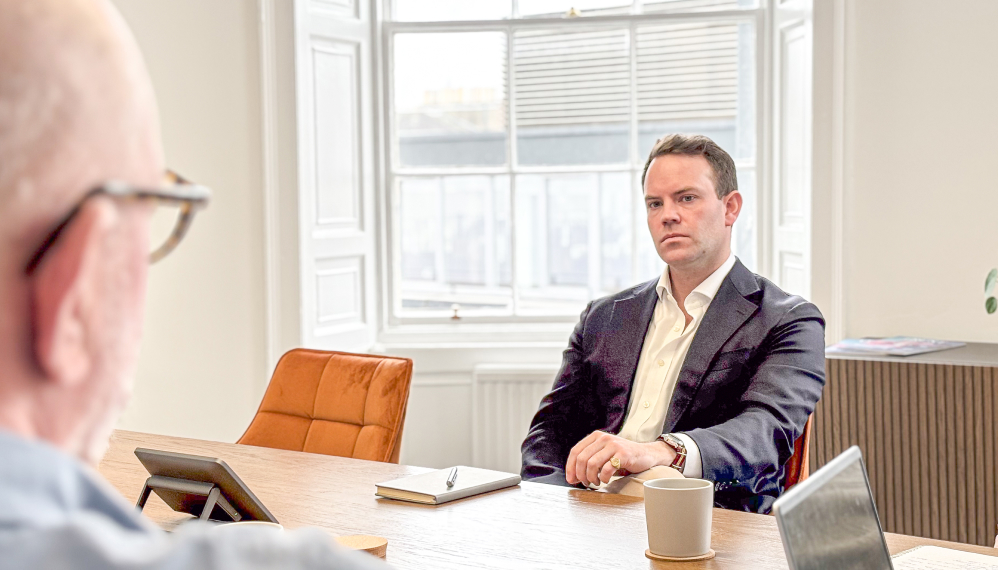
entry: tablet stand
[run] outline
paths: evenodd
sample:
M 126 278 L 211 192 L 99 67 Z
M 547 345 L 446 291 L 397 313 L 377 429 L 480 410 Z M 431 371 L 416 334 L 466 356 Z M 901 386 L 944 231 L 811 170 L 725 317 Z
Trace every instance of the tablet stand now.
M 215 484 L 154 475 L 148 478 L 145 483 L 136 506 L 142 511 L 150 495 L 154 491 L 169 504 L 178 504 L 182 507 L 177 510 L 197 516 L 202 520 L 210 520 L 226 522 L 239 522 L 243 517 L 230 503 Z

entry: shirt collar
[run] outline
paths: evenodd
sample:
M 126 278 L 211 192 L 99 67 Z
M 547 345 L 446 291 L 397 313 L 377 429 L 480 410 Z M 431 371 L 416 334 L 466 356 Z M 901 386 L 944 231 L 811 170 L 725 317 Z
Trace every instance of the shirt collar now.
M 701 298 L 704 304 L 710 303 L 713 299 L 727 275 L 733 267 L 736 261 L 734 254 L 731 254 L 725 262 L 702 282 L 691 292 L 690 297 L 697 293 Z M 667 265 L 659 279 L 656 289 L 659 298 L 662 302 L 668 297 L 672 296 L 671 281 L 669 277 L 669 267 Z

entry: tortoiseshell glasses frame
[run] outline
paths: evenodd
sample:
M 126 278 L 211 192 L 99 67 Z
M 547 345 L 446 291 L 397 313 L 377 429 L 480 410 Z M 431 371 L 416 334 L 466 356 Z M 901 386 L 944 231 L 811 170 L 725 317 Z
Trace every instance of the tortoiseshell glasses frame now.
M 26 267 L 26 272 L 29 276 L 35 271 L 45 255 L 57 241 L 62 233 L 75 217 L 88 199 L 98 195 L 103 195 L 125 200 L 150 200 L 159 205 L 164 204 L 178 207 L 179 211 L 174 227 L 167 239 L 150 254 L 149 261 L 155 263 L 171 252 L 180 242 L 188 230 L 197 211 L 206 207 L 212 194 L 209 188 L 189 182 L 172 171 L 166 171 L 163 186 L 159 188 L 144 188 L 118 182 L 108 182 L 87 192 L 46 238 L 32 256 Z

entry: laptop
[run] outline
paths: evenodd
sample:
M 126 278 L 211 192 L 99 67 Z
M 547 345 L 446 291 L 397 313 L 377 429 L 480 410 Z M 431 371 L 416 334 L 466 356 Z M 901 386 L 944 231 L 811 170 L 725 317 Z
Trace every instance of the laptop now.
M 790 569 L 799 570 L 839 569 L 844 570 L 893 570 L 891 557 L 885 541 L 870 487 L 860 449 L 853 445 L 801 483 L 793 487 L 774 503 L 773 513 L 777 521 Z

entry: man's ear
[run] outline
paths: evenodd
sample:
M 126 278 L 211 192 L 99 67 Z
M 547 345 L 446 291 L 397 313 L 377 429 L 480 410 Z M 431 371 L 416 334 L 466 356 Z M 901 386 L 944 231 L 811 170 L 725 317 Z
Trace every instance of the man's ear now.
M 739 216 L 743 203 L 743 198 L 739 191 L 733 191 L 723 198 L 725 210 L 725 225 L 729 227 L 733 225 Z
M 88 318 L 92 314 L 98 280 L 96 263 L 108 221 L 107 204 L 93 204 L 97 200 L 84 204 L 47 253 L 31 277 L 31 314 L 33 330 L 32 345 L 36 361 L 49 381 L 67 386 L 77 384 L 88 377 L 93 365 L 90 347 L 92 339 L 88 339 Z

